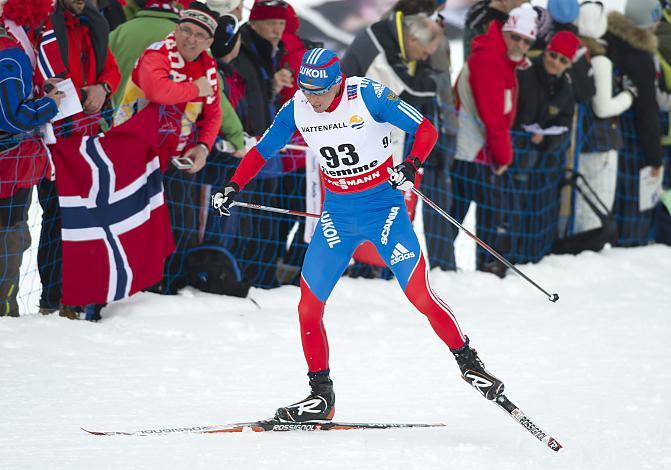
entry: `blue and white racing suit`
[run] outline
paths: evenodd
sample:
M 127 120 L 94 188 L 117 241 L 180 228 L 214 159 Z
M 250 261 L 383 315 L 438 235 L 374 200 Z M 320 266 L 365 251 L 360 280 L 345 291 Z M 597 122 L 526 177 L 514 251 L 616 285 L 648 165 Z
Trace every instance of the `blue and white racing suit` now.
M 311 373 L 328 369 L 328 343 L 322 319 L 324 306 L 336 283 L 347 266 L 356 248 L 364 241 L 371 241 L 394 274 L 409 300 L 425 315 L 440 338 L 452 349 L 463 346 L 465 339 L 450 309 L 430 288 L 425 259 L 407 213 L 402 193 L 388 185 L 388 171 L 393 165 L 390 149 L 392 125 L 414 135 L 424 118 L 417 110 L 402 100 L 385 86 L 366 78 L 350 77 L 344 81 L 340 101 L 331 112 L 316 113 L 300 89 L 279 111 L 273 123 L 258 143 L 256 149 L 264 159 L 271 158 L 288 142 L 297 129 L 311 148 L 319 154 L 321 172 L 326 191 L 322 215 L 306 254 L 302 270 L 299 316 L 304 353 Z

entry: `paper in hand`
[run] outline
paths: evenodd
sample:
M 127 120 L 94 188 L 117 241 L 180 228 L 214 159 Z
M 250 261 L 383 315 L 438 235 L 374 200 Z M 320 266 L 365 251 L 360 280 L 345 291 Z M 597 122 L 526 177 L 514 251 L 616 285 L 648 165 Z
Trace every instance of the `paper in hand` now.
M 546 135 L 560 135 L 568 131 L 568 128 L 564 126 L 552 126 L 544 129 L 540 127 L 540 125 L 536 123 L 528 125 L 522 125 L 523 130 L 529 133 L 535 134 Z
M 64 96 L 61 100 L 58 114 L 54 117 L 52 121 L 55 122 L 79 113 L 83 111 L 83 109 L 78 95 L 71 79 L 67 79 L 55 84 L 55 87 L 60 91 L 64 93 Z
M 639 171 L 639 211 L 645 211 L 654 208 L 659 201 L 662 191 L 662 171 L 656 176 L 652 176 L 652 166 L 646 166 Z

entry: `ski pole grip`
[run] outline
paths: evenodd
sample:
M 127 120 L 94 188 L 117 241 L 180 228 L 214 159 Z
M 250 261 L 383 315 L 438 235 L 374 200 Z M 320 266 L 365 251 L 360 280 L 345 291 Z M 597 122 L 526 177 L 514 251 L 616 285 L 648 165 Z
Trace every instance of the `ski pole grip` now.
M 559 299 L 559 295 L 556 293 L 554 293 L 550 295 L 548 299 L 552 302 L 554 303 L 558 301 Z

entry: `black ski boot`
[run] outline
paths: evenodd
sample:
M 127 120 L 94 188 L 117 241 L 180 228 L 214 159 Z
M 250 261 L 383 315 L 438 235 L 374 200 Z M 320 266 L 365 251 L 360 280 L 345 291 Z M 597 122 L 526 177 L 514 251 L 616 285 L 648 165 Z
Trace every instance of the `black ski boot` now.
M 466 343 L 461 348 L 451 350 L 454 355 L 457 362 L 462 373 L 462 378 L 468 383 L 479 391 L 486 399 L 491 400 L 495 399 L 504 392 L 504 385 L 502 381 L 486 370 L 484 364 L 477 354 L 477 351 L 469 346 L 469 341 L 467 337 Z
M 275 418 L 282 421 L 297 422 L 302 422 L 314 420 L 331 420 L 335 413 L 335 395 L 333 389 L 333 383 L 329 377 L 329 369 L 325 371 L 317 372 L 308 374 L 311 391 L 310 395 L 304 399 L 298 402 L 288 406 L 280 408 L 276 411 Z

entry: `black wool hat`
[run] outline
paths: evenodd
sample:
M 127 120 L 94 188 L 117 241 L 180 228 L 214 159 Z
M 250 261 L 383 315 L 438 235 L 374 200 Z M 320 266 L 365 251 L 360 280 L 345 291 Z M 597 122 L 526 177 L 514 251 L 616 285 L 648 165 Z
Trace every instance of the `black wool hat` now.
M 213 37 L 218 26 L 219 14 L 215 11 L 211 10 L 206 4 L 198 1 L 195 1 L 190 3 L 188 7 L 181 12 L 179 23 L 190 23 L 195 24 L 206 30 Z

